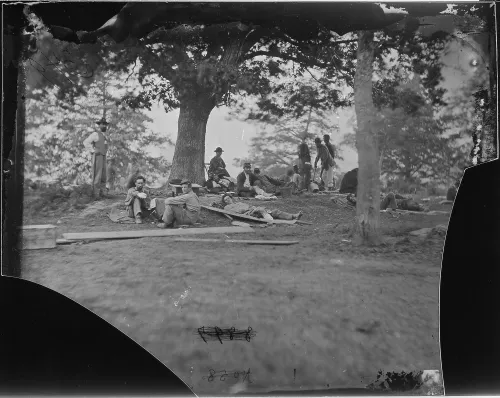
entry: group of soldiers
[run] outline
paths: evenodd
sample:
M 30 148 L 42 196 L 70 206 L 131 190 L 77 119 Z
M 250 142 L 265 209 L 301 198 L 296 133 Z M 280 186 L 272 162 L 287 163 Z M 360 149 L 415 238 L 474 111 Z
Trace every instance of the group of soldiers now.
M 242 172 L 234 179 L 229 174 L 222 156 L 223 150 L 219 146 L 215 151 L 216 155 L 211 159 L 208 170 L 208 180 L 206 185 L 209 190 L 220 188 L 227 191 L 235 191 L 238 196 L 247 197 L 270 194 L 280 194 L 280 189 L 290 187 L 296 191 L 315 190 L 312 175 L 311 155 L 307 142 L 307 138 L 303 138 L 297 149 L 298 163 L 283 176 L 276 178 L 261 174 L 260 168 L 254 168 L 253 173 L 251 163 L 244 163 Z M 318 136 L 314 141 L 318 152 L 314 162 L 314 172 L 318 169 L 318 162 L 321 161 L 320 179 L 326 190 L 333 190 L 335 186 L 334 178 L 335 156 L 336 151 L 334 146 L 330 141 L 330 135 L 324 134 L 323 141 Z
M 145 217 L 152 215 L 159 221 L 158 228 L 168 228 L 177 225 L 192 225 L 198 221 L 201 208 L 198 196 L 193 192 L 191 181 L 185 179 L 180 182 L 184 194 L 162 200 L 150 200 L 145 187 L 145 179 L 140 172 L 129 167 L 128 173 L 129 177 L 126 185 L 128 189 L 125 201 L 129 217 L 134 218 L 136 223 L 142 224 Z M 108 140 L 105 134 L 109 123 L 103 118 L 96 123 L 101 128 L 94 132 L 84 141 L 84 145 L 92 154 L 92 181 L 94 198 L 101 198 L 106 197 L 107 188 L 113 188 L 116 172 L 112 160 L 108 163 L 106 158 L 108 147 Z
M 313 190 L 315 184 L 311 176 L 313 168 L 307 139 L 303 138 L 297 149 L 298 163 L 283 176 L 275 178 L 262 174 L 259 168 L 252 170 L 251 163 L 245 163 L 242 172 L 234 179 L 229 174 L 222 156 L 223 148 L 217 147 L 209 165 L 207 188 L 212 189 L 219 187 L 226 191 L 234 191 L 236 195 L 241 197 L 272 196 L 279 195 L 284 188 L 291 188 L 296 191 Z M 150 201 L 145 190 L 145 179 L 139 171 L 130 169 L 125 203 L 127 207 L 129 216 L 135 219 L 136 223 L 142 223 L 144 218 L 153 213 L 160 222 L 157 227 L 164 228 L 171 227 L 175 224 L 180 225 L 189 225 L 197 222 L 201 207 L 198 197 L 193 191 L 191 181 L 185 179 L 180 182 L 184 194 L 163 200 Z M 84 145 L 92 152 L 92 180 L 94 197 L 106 197 L 105 190 L 113 186 L 116 174 L 112 159 L 108 164 L 106 157 L 108 146 L 105 134 L 108 124 L 104 118 L 96 122 L 100 129 L 94 132 L 84 141 Z M 318 136 L 314 140 L 317 151 L 317 155 L 314 162 L 314 176 L 318 167 L 318 162 L 321 161 L 320 179 L 325 189 L 332 191 L 335 187 L 333 172 L 335 165 L 335 146 L 331 144 L 329 135 L 325 134 L 322 141 Z M 381 199 L 381 209 L 397 208 L 405 210 L 424 211 L 424 207 L 413 200 L 391 192 Z M 352 204 L 356 205 L 357 179 L 358 168 L 345 173 L 339 192 L 348 194 L 347 200 Z M 286 219 L 295 219 L 301 215 L 277 214 L 275 211 L 275 216 Z M 459 183 L 447 193 L 453 201 Z M 235 204 L 225 196 L 221 204 L 225 206 Z M 239 209 L 246 212 L 255 212 L 255 209 Z

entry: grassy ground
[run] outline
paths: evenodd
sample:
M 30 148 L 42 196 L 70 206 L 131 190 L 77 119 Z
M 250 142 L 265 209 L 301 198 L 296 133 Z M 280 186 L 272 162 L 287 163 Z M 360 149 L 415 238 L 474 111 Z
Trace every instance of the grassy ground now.
M 330 203 L 328 195 L 308 198 L 296 197 L 263 205 L 293 212 L 304 210 L 303 219 L 314 225 L 256 227 L 253 234 L 238 234 L 230 237 L 236 239 L 291 239 L 300 241 L 298 245 L 277 247 L 175 242 L 171 237 L 99 242 L 59 246 L 55 249 L 23 252 L 23 277 L 61 293 L 90 309 L 146 348 L 180 377 L 199 395 L 228 394 L 238 378 L 206 380 L 210 369 L 232 371 L 250 370 L 250 383 L 244 383 L 248 391 L 342 387 L 363 387 L 375 380 L 378 370 L 397 372 L 440 368 L 438 318 L 439 278 L 443 238 L 435 238 L 419 244 L 405 240 L 373 249 L 354 247 L 345 240 L 355 212 Z M 152 224 L 134 225 L 113 224 L 106 216 L 111 205 L 124 201 L 122 196 L 91 204 L 87 209 L 59 214 L 37 214 L 26 212 L 25 224 L 56 224 L 60 233 L 154 228 Z M 385 236 L 403 236 L 411 230 L 447 223 L 449 216 L 416 214 L 395 217 L 382 213 L 381 228 Z M 252 328 L 257 334 L 251 341 L 204 342 L 195 332 L 201 326 Z M 227 226 L 231 222 L 220 215 L 202 211 L 204 226 Z M 217 199 L 204 197 L 204 202 L 208 204 Z M 434 204 L 432 209 L 445 209 Z

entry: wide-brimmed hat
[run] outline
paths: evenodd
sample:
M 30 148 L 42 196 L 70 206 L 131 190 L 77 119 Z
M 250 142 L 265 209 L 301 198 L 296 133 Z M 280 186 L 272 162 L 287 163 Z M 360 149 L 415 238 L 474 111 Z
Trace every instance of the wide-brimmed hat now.
M 106 118 L 103 118 L 96 122 L 97 125 L 109 125 L 109 123 L 104 119 Z
M 251 169 L 251 163 L 244 163 L 243 167 L 245 168 L 246 167 L 250 167 Z
M 224 152 L 222 148 L 221 147 L 217 147 L 214 152 Z
M 191 181 L 188 179 L 182 179 L 181 183 L 180 183 L 181 185 L 186 184 L 191 184 Z

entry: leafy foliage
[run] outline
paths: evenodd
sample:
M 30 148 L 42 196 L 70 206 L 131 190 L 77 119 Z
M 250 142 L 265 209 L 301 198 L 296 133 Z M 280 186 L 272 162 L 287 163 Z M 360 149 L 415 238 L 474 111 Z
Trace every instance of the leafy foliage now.
M 290 167 L 297 163 L 298 155 L 298 146 L 304 137 L 310 148 L 311 155 L 313 155 L 313 144 L 312 140 L 317 136 L 322 136 L 323 134 L 335 132 L 338 128 L 335 124 L 330 121 L 332 114 L 310 106 L 307 113 L 297 118 L 291 115 L 283 117 L 275 123 L 266 125 L 264 123 L 264 128 L 251 140 L 249 156 L 247 160 L 264 171 L 270 172 L 276 168 L 282 169 Z M 235 165 L 239 166 L 243 159 L 235 159 Z
M 58 98 L 57 88 L 39 90 L 34 98 L 28 99 L 26 103 L 26 134 L 25 165 L 27 177 L 47 177 L 53 180 L 57 179 L 68 183 L 75 182 L 84 182 L 90 180 L 91 156 L 83 146 L 83 142 L 96 128 L 96 122 L 104 113 L 110 125 L 106 134 L 109 140 L 108 158 L 116 159 L 115 165 L 118 174 L 125 177 L 127 165 L 132 162 L 138 165 L 153 178 L 159 178 L 168 172 L 169 166 L 163 157 L 153 157 L 146 152 L 149 147 L 160 147 L 171 143 L 168 137 L 157 136 L 147 125 L 153 121 L 142 112 L 116 105 L 123 93 L 128 89 L 122 75 L 102 74 L 95 77 L 94 82 L 86 89 L 87 93 L 68 101 Z

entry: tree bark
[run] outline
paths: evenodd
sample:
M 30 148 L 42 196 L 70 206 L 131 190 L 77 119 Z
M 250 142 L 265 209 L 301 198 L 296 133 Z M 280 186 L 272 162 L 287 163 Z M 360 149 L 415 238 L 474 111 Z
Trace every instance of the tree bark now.
M 204 85 L 202 73 L 199 80 L 194 83 L 199 93 L 181 99 L 180 112 L 178 123 L 178 133 L 169 181 L 170 179 L 189 178 L 193 183 L 204 184 L 205 180 L 204 164 L 205 160 L 205 143 L 206 127 L 210 113 L 218 103 L 222 101 L 224 96 L 230 88 L 229 82 L 224 83 L 216 88 Z M 218 72 L 226 73 L 233 68 L 237 68 L 242 61 L 242 57 L 258 39 L 258 34 L 251 38 L 248 37 L 248 27 L 241 28 L 228 31 L 229 38 L 224 45 L 224 50 L 219 61 L 214 66 Z M 208 54 L 213 57 L 218 54 Z
M 360 31 L 358 39 L 357 62 L 354 87 L 355 110 L 357 119 L 356 144 L 359 160 L 356 215 L 355 223 L 353 229 L 353 244 L 376 245 L 381 243 L 379 228 L 380 208 L 380 183 L 379 152 L 377 136 L 375 130 L 375 113 L 372 95 L 372 82 L 374 51 L 374 33 L 369 31 Z
M 180 112 L 178 122 L 178 133 L 170 176 L 169 180 L 180 178 L 188 178 L 194 183 L 203 184 L 205 180 L 204 166 L 205 160 L 205 143 L 206 127 L 209 116 L 215 105 L 215 100 L 208 94 L 200 94 L 196 98 L 186 99 L 180 104 Z

